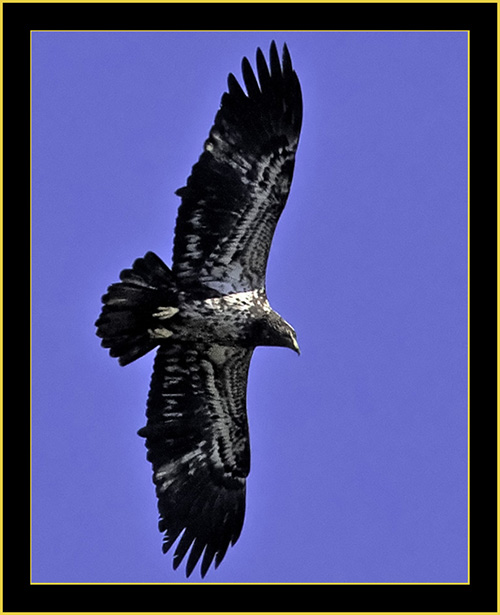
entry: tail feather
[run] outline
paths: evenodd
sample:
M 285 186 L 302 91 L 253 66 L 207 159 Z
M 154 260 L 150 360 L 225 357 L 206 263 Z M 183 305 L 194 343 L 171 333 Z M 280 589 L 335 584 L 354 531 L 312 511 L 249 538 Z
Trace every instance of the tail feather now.
M 154 330 L 158 323 L 155 319 L 159 308 L 164 319 L 167 312 L 172 318 L 177 312 L 177 295 L 174 275 L 161 259 L 152 252 L 148 252 L 144 257 L 136 260 L 131 269 L 125 269 L 120 274 L 121 282 L 112 284 L 102 298 L 103 306 L 101 313 L 95 324 L 97 328 L 96 334 L 102 338 L 101 346 L 110 349 L 110 356 L 118 358 L 120 364 L 125 365 L 144 355 L 158 345 L 160 337 L 167 338 L 169 333 L 164 327 L 156 336 Z

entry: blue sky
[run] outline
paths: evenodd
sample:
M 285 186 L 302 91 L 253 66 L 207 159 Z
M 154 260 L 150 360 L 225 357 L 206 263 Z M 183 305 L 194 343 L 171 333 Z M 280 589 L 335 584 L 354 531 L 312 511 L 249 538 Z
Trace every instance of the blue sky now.
M 32 507 L 32 581 L 37 582 L 186 582 L 182 569 L 173 572 L 170 555 L 162 555 L 154 489 L 143 441 L 135 433 L 143 424 L 153 353 L 122 369 L 100 346 L 93 327 L 104 291 L 135 258 L 152 249 L 169 264 L 179 198 L 175 196 L 201 152 L 230 71 L 239 76 L 242 56 L 254 60 L 257 45 L 267 53 L 271 39 L 288 46 L 304 92 L 304 122 L 290 198 L 277 229 L 269 261 L 267 285 L 270 303 L 297 330 L 301 357 L 286 349 L 259 348 L 252 359 L 248 391 L 252 468 L 248 482 L 246 519 L 241 538 L 204 582 L 459 583 L 467 582 L 467 32 L 180 32 L 33 32 L 32 37 L 32 266 L 33 270 Z M 189 582 L 202 581 L 195 570 Z

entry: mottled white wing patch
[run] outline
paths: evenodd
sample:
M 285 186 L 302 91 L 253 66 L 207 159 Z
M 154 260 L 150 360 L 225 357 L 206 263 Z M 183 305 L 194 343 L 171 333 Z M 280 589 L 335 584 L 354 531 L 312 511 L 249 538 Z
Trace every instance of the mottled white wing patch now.
M 271 308 L 268 302 L 265 289 L 257 289 L 239 292 L 235 292 L 227 294 L 221 297 L 207 298 L 202 300 L 203 305 L 218 312 L 227 312 L 233 307 L 239 310 L 252 309 L 257 305 L 264 310 L 271 311 Z

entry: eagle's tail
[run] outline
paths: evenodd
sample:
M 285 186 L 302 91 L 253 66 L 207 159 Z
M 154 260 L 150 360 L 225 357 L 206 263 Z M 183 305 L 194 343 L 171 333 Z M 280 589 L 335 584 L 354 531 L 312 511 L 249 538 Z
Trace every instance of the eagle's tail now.
M 112 284 L 102 298 L 103 306 L 101 313 L 95 324 L 97 328 L 96 334 L 102 338 L 102 346 L 110 349 L 110 356 L 118 358 L 121 365 L 125 365 L 146 354 L 171 334 L 165 325 L 179 311 L 177 307 L 178 300 L 174 275 L 161 259 L 152 252 L 148 252 L 144 257 L 136 260 L 131 269 L 125 269 L 120 274 L 121 282 Z

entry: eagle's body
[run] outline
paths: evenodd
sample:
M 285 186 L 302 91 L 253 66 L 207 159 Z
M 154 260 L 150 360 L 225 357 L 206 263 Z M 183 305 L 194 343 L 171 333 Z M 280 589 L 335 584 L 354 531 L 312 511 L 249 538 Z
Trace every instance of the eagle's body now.
M 160 338 L 174 336 L 176 340 L 210 342 L 235 346 L 255 347 L 255 345 L 288 345 L 293 342 L 293 335 L 286 323 L 270 306 L 264 289 L 236 292 L 227 295 L 217 296 L 199 297 L 204 293 L 196 293 L 194 298 L 191 293 L 180 292 L 178 312 L 174 314 L 169 309 L 164 316 L 160 309 L 157 313 L 158 326 L 155 331 Z
M 241 63 L 247 94 L 230 73 L 228 80 L 229 93 L 225 93 L 200 159 L 193 168 L 186 186 L 177 192 L 182 198 L 176 225 L 172 269 L 168 267 L 151 251 L 120 274 L 121 281 L 111 285 L 103 299 L 104 306 L 96 325 L 103 344 L 123 366 L 158 346 L 147 406 L 147 425 L 138 432 L 145 437 L 157 492 L 161 531 L 165 532 L 164 551 L 168 550 L 182 533 L 173 558 L 176 568 L 191 547 L 187 565 L 188 576 L 202 555 L 201 572 L 204 576 L 214 558 L 216 567 L 241 533 L 245 507 L 245 485 L 250 466 L 250 457 L 246 407 L 247 376 L 252 352 L 258 345 L 283 346 L 299 351 L 294 329 L 271 308 L 266 296 L 265 273 L 272 237 L 289 192 L 302 118 L 302 103 L 299 83 L 285 45 L 281 65 L 274 42 L 270 52 L 270 71 L 261 51 L 257 51 L 258 82 L 246 58 Z

